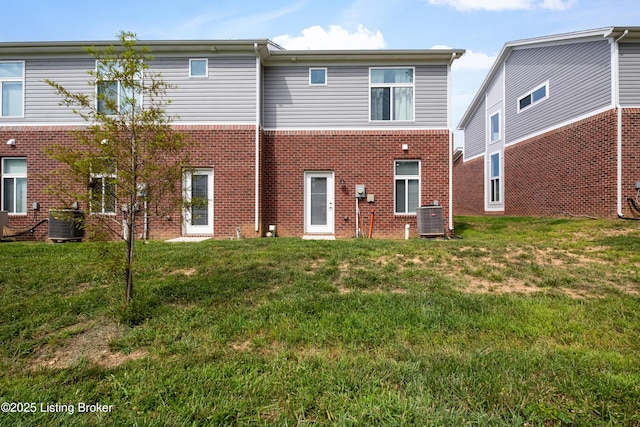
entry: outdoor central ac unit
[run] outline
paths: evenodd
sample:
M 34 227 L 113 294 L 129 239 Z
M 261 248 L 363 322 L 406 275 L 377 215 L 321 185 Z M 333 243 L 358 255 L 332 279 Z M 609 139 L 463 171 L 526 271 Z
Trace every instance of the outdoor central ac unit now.
M 418 234 L 422 237 L 427 237 L 444 236 L 444 227 L 442 206 L 423 206 L 416 208 L 417 220 L 417 226 Z
M 64 210 L 50 211 L 49 213 L 48 228 L 48 238 L 53 241 L 80 241 L 84 236 L 84 212 L 77 210 Z

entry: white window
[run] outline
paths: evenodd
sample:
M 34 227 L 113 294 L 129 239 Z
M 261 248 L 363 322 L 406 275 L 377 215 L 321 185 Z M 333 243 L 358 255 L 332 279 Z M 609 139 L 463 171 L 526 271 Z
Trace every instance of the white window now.
M 0 117 L 22 117 L 24 113 L 23 110 L 24 100 L 24 62 L 0 62 Z
M 526 94 L 518 99 L 518 112 L 520 112 L 531 107 L 536 104 L 545 100 L 549 98 L 549 82 L 547 81 Z
M 394 173 L 395 185 L 395 214 L 415 214 L 420 200 L 420 162 L 416 160 L 397 160 L 395 163 Z
M 490 203 L 501 203 L 500 182 L 500 153 L 495 153 L 490 156 Z
M 371 121 L 414 121 L 414 68 L 370 68 L 370 117 Z
M 97 111 L 111 116 L 119 113 L 124 114 L 130 111 L 136 105 L 140 106 L 142 101 L 141 92 L 141 87 L 127 87 L 114 76 L 111 80 L 108 75 L 118 71 L 116 66 L 110 65 L 106 65 L 97 61 L 97 69 L 102 78 L 97 83 Z M 134 83 L 135 86 L 139 86 L 143 76 L 140 76 L 139 80 Z
M 327 68 L 309 68 L 309 84 L 313 86 L 327 86 Z
M 27 162 L 26 158 L 2 158 L 2 210 L 15 214 L 26 214 L 27 210 Z
M 190 59 L 190 69 L 189 73 L 190 77 L 195 78 L 204 78 L 208 77 L 208 59 Z
M 115 214 L 116 202 L 116 186 L 115 182 L 116 174 L 116 169 L 115 162 L 109 159 L 99 159 L 92 164 L 89 187 L 90 189 L 90 209 L 91 213 L 108 214 Z
M 501 139 L 500 132 L 500 113 L 498 112 L 490 116 L 490 142 L 495 142 L 500 140 Z

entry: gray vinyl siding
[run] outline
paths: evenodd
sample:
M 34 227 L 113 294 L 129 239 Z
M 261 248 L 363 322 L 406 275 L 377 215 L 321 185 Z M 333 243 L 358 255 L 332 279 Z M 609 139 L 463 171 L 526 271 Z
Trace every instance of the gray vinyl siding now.
M 624 106 L 640 106 L 640 44 L 636 43 L 620 44 L 619 51 L 619 73 L 620 103 Z
M 177 116 L 176 123 L 204 123 L 255 124 L 256 116 L 256 56 L 220 57 L 208 57 L 208 78 L 189 78 L 189 57 L 179 58 L 156 58 L 150 65 L 151 71 L 161 73 L 163 79 L 168 83 L 177 87 L 167 93 L 172 102 L 167 111 L 170 115 Z
M 505 81 L 506 91 L 506 144 L 535 133 L 597 110 L 611 104 L 611 49 L 608 41 L 603 41 L 576 43 L 545 47 L 517 49 L 513 51 L 506 61 Z M 519 113 L 517 111 L 517 99 L 548 80 L 549 82 L 549 98 Z
M 150 62 L 150 72 L 161 73 L 161 79 L 176 87 L 168 91 L 168 97 L 172 102 L 168 107 L 168 113 L 176 118 L 175 123 L 212 123 L 255 124 L 256 104 L 256 74 L 255 56 L 245 57 L 209 57 L 209 73 L 208 78 L 189 79 L 189 57 L 177 58 L 159 58 Z M 95 68 L 95 59 L 91 58 L 66 59 L 58 58 L 55 59 L 33 59 L 25 61 L 25 118 L 7 118 L 0 120 L 0 124 L 8 121 L 27 124 L 80 124 L 85 123 L 67 107 L 59 105 L 61 99 L 44 80 L 49 79 L 58 83 L 73 92 L 95 93 L 95 89 L 87 83 L 91 78 L 86 72 Z
M 487 108 L 491 109 L 497 104 L 502 102 L 504 97 L 504 93 L 503 92 L 504 88 L 503 79 L 503 74 L 501 71 L 495 78 L 492 84 L 487 91 L 486 104 Z
M 95 68 L 95 59 L 88 58 L 86 59 L 57 59 L 53 60 L 43 59 L 33 59 L 25 61 L 25 102 L 24 106 L 25 112 L 24 119 L 17 119 L 13 118 L 12 122 L 18 122 L 27 124 L 38 123 L 64 124 L 85 123 L 77 115 L 73 114 L 69 107 L 59 105 L 61 100 L 60 96 L 45 81 L 45 78 L 60 84 L 67 89 L 73 92 L 92 94 L 96 91 L 86 82 L 91 79 L 87 72 Z
M 483 154 L 485 152 L 486 140 L 486 135 L 485 104 L 481 103 L 472 116 L 464 130 L 464 157 L 467 159 Z
M 309 86 L 309 66 L 271 66 L 264 69 L 264 123 L 266 128 L 325 128 L 329 129 L 363 127 L 421 127 L 446 128 L 448 124 L 448 83 L 446 66 L 415 66 L 415 122 L 393 121 L 369 122 L 369 66 L 355 65 L 351 66 L 327 66 L 327 86 Z

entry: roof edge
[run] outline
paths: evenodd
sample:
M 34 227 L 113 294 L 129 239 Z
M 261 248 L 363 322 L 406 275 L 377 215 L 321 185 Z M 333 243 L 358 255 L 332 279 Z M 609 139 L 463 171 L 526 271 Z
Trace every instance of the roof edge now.
M 456 130 L 464 130 L 476 109 L 488 87 L 498 73 L 502 65 L 513 49 L 531 46 L 538 46 L 566 41 L 595 38 L 601 37 L 603 39 L 612 37 L 615 39 L 617 35 L 622 35 L 626 29 L 634 29 L 640 35 L 640 27 L 605 27 L 593 29 L 544 36 L 526 39 L 516 40 L 505 43 L 474 97 L 459 122 Z

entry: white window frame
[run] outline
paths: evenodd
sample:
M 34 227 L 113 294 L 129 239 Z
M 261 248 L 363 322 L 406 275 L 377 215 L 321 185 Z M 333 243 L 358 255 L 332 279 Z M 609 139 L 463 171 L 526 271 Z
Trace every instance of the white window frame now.
M 0 185 L 1 191 L 0 198 L 1 210 L 8 211 L 10 215 L 26 215 L 27 211 L 28 181 L 28 171 L 24 173 L 5 173 L 5 160 L 24 160 L 26 167 L 27 157 L 4 157 L 1 159 L 0 172 L 0 179 L 1 177 Z M 25 204 L 25 211 L 17 211 L 17 180 L 22 178 L 27 182 L 27 187 L 25 187 L 25 192 L 24 196 Z M 13 206 L 9 207 L 4 205 L 5 193 L 4 183 L 6 178 L 13 179 L 14 184 L 13 186 L 14 190 L 13 199 Z
M 500 141 L 502 137 L 501 115 L 499 110 L 489 116 L 489 139 L 490 143 L 494 143 Z M 497 116 L 497 132 L 494 132 L 493 123 L 494 123 L 493 118 Z M 498 135 L 494 138 L 494 134 Z
M 105 83 L 109 82 L 113 82 L 117 84 L 117 88 L 116 92 L 118 111 L 114 112 L 114 114 L 107 114 L 113 116 L 120 114 L 126 114 L 126 112 L 122 110 L 121 105 L 122 101 L 121 98 L 122 94 L 121 81 L 116 79 L 110 80 L 106 78 L 101 82 Z M 99 107 L 100 105 L 100 101 L 98 98 L 100 84 L 96 84 L 95 90 L 96 98 L 96 111 L 101 112 Z M 138 104 L 139 108 L 144 108 L 143 104 L 144 100 L 141 92 L 140 94 L 134 95 L 138 97 Z M 98 72 L 100 65 L 100 61 L 96 59 L 96 72 Z M 141 83 L 143 80 L 143 75 L 140 75 L 138 79 Z
M 114 165 L 114 171 L 107 173 L 90 173 L 89 181 L 90 189 L 90 199 L 89 208 L 91 214 L 108 215 L 115 215 L 117 211 L 117 199 L 114 193 L 113 207 L 113 211 L 109 211 L 105 210 L 105 192 L 107 187 L 105 183 L 107 179 L 113 179 L 117 177 L 117 171 Z M 93 195 L 93 184 L 92 186 L 94 180 L 99 180 L 101 183 L 101 191 L 99 203 L 101 209 L 97 210 L 95 209 Z
M 198 79 L 204 79 L 208 78 L 209 74 L 208 58 L 191 58 L 193 59 L 189 59 L 189 78 Z M 204 61 L 205 63 L 205 74 L 203 75 L 194 75 L 192 65 L 194 61 Z
M 315 68 L 309 68 L 309 85 L 312 86 L 327 86 L 328 84 L 328 72 L 327 68 L 317 67 L 313 67 Z M 314 71 L 323 71 L 324 73 L 324 82 L 322 83 L 313 83 L 312 78 L 312 72 Z
M 488 199 L 489 205 L 498 205 L 502 204 L 502 159 L 501 153 L 500 151 L 494 152 L 489 155 L 489 186 Z M 498 174 L 494 176 L 493 173 L 493 159 L 497 158 L 498 163 L 497 167 L 498 169 Z M 497 191 L 497 198 L 494 197 L 496 194 Z
M 0 64 L 21 64 L 22 71 L 22 75 L 19 77 L 4 77 L 0 76 L 0 119 L 15 118 L 24 118 L 25 104 L 25 61 L 0 61 Z M 21 83 L 21 108 L 20 115 L 4 115 L 3 110 L 3 87 L 4 83 Z
M 517 112 L 519 113 L 527 110 L 531 108 L 535 105 L 537 105 L 550 98 L 550 94 L 549 87 L 549 80 L 537 86 L 523 95 L 517 99 Z M 545 86 L 545 96 L 539 99 L 533 100 L 533 94 Z M 521 101 L 527 97 L 531 97 L 531 103 L 526 106 L 521 108 Z
M 396 215 L 416 215 L 416 211 L 409 211 L 409 181 L 417 180 L 418 184 L 418 198 L 416 208 L 420 206 L 421 196 L 421 161 L 416 159 L 398 159 L 394 161 L 394 185 L 393 183 L 394 191 L 393 199 L 394 213 Z M 397 175 L 397 167 L 399 163 L 417 163 L 418 169 L 418 175 Z M 397 188 L 397 181 L 405 181 L 405 201 L 404 212 L 398 212 L 396 188 Z
M 378 123 L 383 122 L 415 122 L 415 113 L 416 91 L 415 86 L 416 74 L 415 67 L 411 66 L 393 66 L 389 67 L 369 67 L 369 109 L 368 114 L 369 118 L 369 122 L 373 122 Z M 392 89 L 397 88 L 412 88 L 412 117 L 409 119 L 395 119 L 393 110 L 394 100 L 394 91 L 390 90 L 390 116 L 389 120 L 381 119 L 372 119 L 372 88 L 388 88 Z M 412 69 L 412 83 L 372 83 L 372 70 L 391 70 L 394 69 Z

